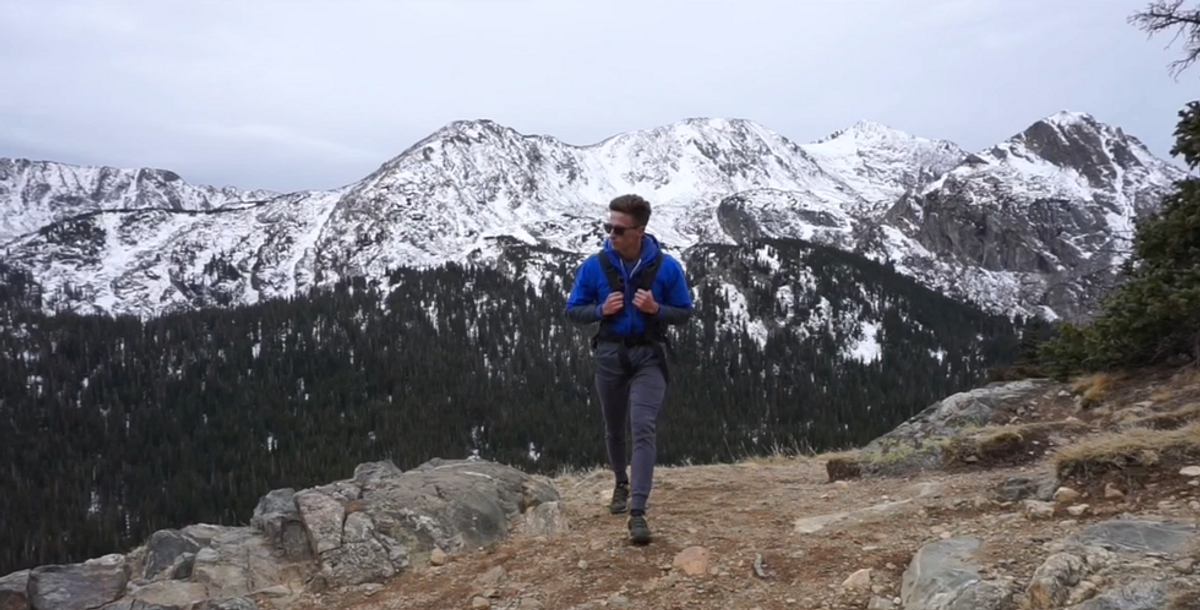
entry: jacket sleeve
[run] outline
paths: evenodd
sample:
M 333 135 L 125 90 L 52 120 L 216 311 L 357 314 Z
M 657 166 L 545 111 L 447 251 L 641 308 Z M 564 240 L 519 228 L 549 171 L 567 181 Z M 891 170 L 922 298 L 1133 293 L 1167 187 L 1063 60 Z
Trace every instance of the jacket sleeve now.
M 595 282 L 591 281 L 591 272 L 592 256 L 582 263 L 577 271 L 572 289 L 566 303 L 565 314 L 568 320 L 576 324 L 584 325 L 596 322 L 602 319 L 602 306 L 595 289 Z
M 693 304 L 689 287 L 682 269 L 677 262 L 672 261 L 670 276 L 664 290 L 664 302 L 659 302 L 659 310 L 655 316 L 660 322 L 669 325 L 679 325 L 688 321 L 693 313 Z

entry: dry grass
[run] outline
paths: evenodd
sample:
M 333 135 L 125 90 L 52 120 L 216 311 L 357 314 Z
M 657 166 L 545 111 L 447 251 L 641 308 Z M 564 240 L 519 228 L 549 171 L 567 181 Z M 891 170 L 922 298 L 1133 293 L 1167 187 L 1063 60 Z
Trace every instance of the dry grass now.
M 1087 409 L 1099 405 L 1120 379 L 1120 375 L 1109 372 L 1101 372 L 1077 379 L 1072 385 L 1072 391 L 1077 394 L 1082 394 L 1082 406 Z
M 1190 366 L 1181 370 L 1177 373 L 1172 381 L 1176 384 L 1184 386 L 1200 386 L 1200 368 Z
M 1179 428 L 1194 422 L 1200 421 L 1200 403 L 1190 403 L 1176 409 L 1142 416 L 1138 416 L 1127 412 L 1121 420 L 1126 426 L 1133 428 L 1145 428 L 1157 430 L 1171 430 Z
M 1161 463 L 1163 456 L 1174 453 L 1183 456 L 1200 455 L 1200 421 L 1182 428 L 1167 430 L 1158 430 L 1146 428 L 1136 428 L 1122 432 L 1101 434 L 1057 450 L 1054 455 L 1054 466 L 1060 472 L 1070 471 L 1082 466 L 1092 466 L 1106 464 L 1118 467 L 1139 466 L 1154 466 Z
M 946 444 L 942 459 L 946 467 L 992 466 L 1006 464 L 1012 465 L 1026 463 L 1038 459 L 1050 449 L 1050 437 L 1056 433 L 1083 434 L 1088 431 L 1087 425 L 1078 421 L 1052 421 L 1000 426 L 971 427 L 953 438 Z
M 1151 400 L 1157 403 L 1163 403 L 1168 401 L 1175 396 L 1176 392 L 1174 388 L 1167 387 L 1161 388 L 1155 391 L 1150 394 L 1150 400 Z

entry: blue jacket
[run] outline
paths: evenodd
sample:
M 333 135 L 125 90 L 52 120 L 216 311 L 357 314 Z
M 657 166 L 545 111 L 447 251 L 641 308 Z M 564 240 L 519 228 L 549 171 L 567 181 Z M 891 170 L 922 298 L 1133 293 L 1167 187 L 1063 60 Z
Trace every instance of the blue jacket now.
M 566 304 L 566 317 L 577 325 L 593 323 L 602 320 L 602 305 L 611 290 L 600 263 L 599 256 L 608 256 L 625 281 L 625 304 L 621 311 L 613 316 L 611 332 L 623 336 L 635 336 L 643 333 L 645 314 L 633 304 L 641 269 L 656 257 L 660 249 L 657 239 L 648 234 L 643 237 L 640 259 L 634 268 L 632 277 L 628 274 L 619 254 L 613 249 L 609 240 L 605 240 L 602 252 L 590 255 L 580 266 Z M 686 322 L 691 315 L 694 304 L 681 266 L 672 256 L 665 254 L 651 289 L 655 301 L 661 307 L 655 316 L 660 324 L 677 325 Z

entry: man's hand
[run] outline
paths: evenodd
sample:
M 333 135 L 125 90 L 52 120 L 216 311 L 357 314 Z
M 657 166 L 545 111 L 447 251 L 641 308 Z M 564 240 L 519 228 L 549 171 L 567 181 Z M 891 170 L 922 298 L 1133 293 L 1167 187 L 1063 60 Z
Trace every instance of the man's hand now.
M 659 306 L 655 301 L 651 292 L 644 289 L 639 289 L 636 293 L 633 301 L 635 306 L 645 313 L 653 315 L 658 312 Z
M 623 309 L 624 301 L 622 292 L 613 292 L 608 295 L 602 307 L 602 312 L 604 316 L 612 315 Z

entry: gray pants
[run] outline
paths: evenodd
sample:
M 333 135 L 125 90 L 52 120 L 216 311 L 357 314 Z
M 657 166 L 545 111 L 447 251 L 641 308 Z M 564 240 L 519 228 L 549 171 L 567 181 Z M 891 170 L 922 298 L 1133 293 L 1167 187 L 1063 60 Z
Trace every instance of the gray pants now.
M 595 378 L 605 424 L 605 439 L 609 461 L 618 483 L 630 482 L 626 472 L 626 420 L 629 419 L 633 442 L 631 494 L 630 510 L 644 511 L 651 491 L 656 454 L 656 419 L 666 394 L 667 383 L 660 351 L 651 346 L 636 346 L 623 348 L 613 343 L 600 342 L 595 351 L 596 369 Z M 621 358 L 621 351 L 625 351 L 627 359 Z

